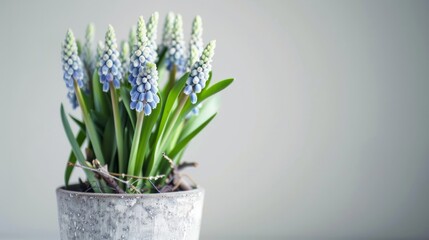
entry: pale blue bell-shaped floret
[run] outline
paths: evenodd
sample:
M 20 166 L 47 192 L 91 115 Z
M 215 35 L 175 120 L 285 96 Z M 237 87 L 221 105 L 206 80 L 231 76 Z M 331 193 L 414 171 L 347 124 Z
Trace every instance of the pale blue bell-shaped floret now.
M 74 81 L 76 81 L 78 87 L 82 88 L 84 84 L 83 81 L 84 74 L 83 73 L 83 65 L 78 55 L 77 47 L 75 38 L 73 33 L 70 28 L 67 32 L 65 40 L 62 46 L 62 52 L 63 74 L 63 79 L 65 82 L 68 89 L 68 96 L 74 108 L 77 107 L 77 100 L 75 96 L 74 89 Z
M 105 36 L 105 45 L 103 53 L 100 59 L 100 66 L 98 71 L 100 78 L 100 83 L 103 84 L 103 91 L 105 92 L 109 91 L 110 87 L 110 83 L 113 83 L 113 85 L 116 89 L 120 87 L 120 82 L 122 78 L 122 74 L 120 70 L 121 68 L 121 63 L 119 59 L 119 55 L 114 28 L 110 24 Z
M 202 20 L 200 16 L 196 16 L 193 21 L 192 28 L 191 36 L 189 44 L 189 56 L 187 65 L 187 69 L 189 72 L 193 64 L 197 61 L 200 56 L 202 52 L 204 47 L 203 44 L 203 37 L 202 39 L 203 29 Z
M 158 57 L 157 52 L 157 45 L 156 41 L 157 37 L 157 31 L 159 16 L 158 12 L 154 12 L 151 16 L 147 24 L 147 32 L 148 44 L 152 52 L 151 54 L 153 55 L 154 61 L 156 61 Z
M 77 108 L 79 106 L 76 95 L 74 91 L 68 91 L 67 96 L 71 104 L 73 109 Z
M 160 100 L 158 93 L 158 72 L 156 66 L 156 64 L 148 62 L 145 66 L 140 69 L 139 73 L 132 84 L 132 88 L 130 92 L 131 100 L 130 104 L 130 108 L 139 112 L 144 111 L 144 115 L 150 115 L 153 109 L 155 109 Z
M 138 21 L 137 34 L 137 42 L 138 42 L 135 46 L 134 50 L 130 58 L 128 81 L 132 84 L 135 82 L 141 68 L 147 64 L 145 63 L 155 63 L 155 56 L 152 54 L 154 53 L 149 44 L 149 41 L 146 35 L 146 26 L 143 17 L 140 17 Z
M 211 63 L 213 59 L 216 42 L 212 40 L 204 49 L 198 61 L 195 62 L 191 68 L 189 77 L 187 80 L 186 85 L 184 89 L 184 94 L 189 95 L 191 103 L 194 104 L 197 102 L 197 94 L 201 92 L 203 88 L 204 88 L 209 77 L 209 74 L 211 70 Z
M 162 41 L 161 45 L 163 49 L 168 47 L 170 44 L 173 27 L 175 19 L 175 15 L 173 12 L 169 12 L 166 17 L 165 19 L 164 26 L 163 30 Z
M 183 23 L 181 15 L 176 15 L 173 27 L 170 44 L 167 50 L 166 56 L 167 64 L 167 69 L 171 71 L 175 64 L 177 72 L 181 73 L 185 72 L 186 68 L 185 44 L 184 40 L 183 27 Z
M 186 117 L 184 118 L 189 119 L 194 116 L 199 115 L 200 110 L 202 106 L 202 103 L 197 104 L 194 108 L 193 106 L 192 110 L 186 115 Z

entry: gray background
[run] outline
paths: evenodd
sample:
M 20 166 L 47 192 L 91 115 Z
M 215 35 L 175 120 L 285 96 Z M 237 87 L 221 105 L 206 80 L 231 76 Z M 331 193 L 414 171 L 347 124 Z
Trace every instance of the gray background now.
M 59 113 L 60 102 L 67 102 L 65 85 L 61 78 L 60 45 L 69 26 L 82 39 L 87 22 L 93 21 L 97 27 L 97 36 L 100 40 L 109 23 L 115 27 L 119 38 L 127 37 L 129 26 L 134 25 L 139 15 L 147 16 L 156 9 L 163 17 L 170 9 L 184 16 L 187 37 L 193 15 L 201 14 L 205 27 L 204 40 L 217 39 L 218 45 L 214 61 L 215 80 L 233 76 L 237 79 L 230 89 L 221 94 L 222 108 L 217 118 L 191 145 L 185 159 L 200 161 L 200 169 L 190 172 L 207 191 L 201 239 L 383 239 L 416 239 L 429 238 L 429 78 L 429 2 L 425 1 L 201 1 L 164 1 L 2 1 L 0 8 L 1 123 L 0 128 L 0 239 L 58 239 L 54 189 L 63 183 L 63 171 L 70 148 L 62 128 Z

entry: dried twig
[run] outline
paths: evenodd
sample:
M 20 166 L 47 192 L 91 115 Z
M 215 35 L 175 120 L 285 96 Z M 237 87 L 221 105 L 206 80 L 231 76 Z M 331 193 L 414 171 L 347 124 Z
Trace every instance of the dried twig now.
M 183 190 L 191 190 L 192 188 L 187 182 L 183 180 L 183 176 L 187 177 L 190 181 L 196 185 L 194 181 L 187 175 L 180 173 L 181 170 L 188 167 L 197 167 L 198 165 L 197 163 L 193 162 L 185 162 L 177 166 L 172 159 L 168 157 L 165 153 L 162 153 L 164 159 L 166 159 L 170 164 L 170 166 L 172 170 L 167 179 L 167 183 L 166 184 L 161 190 L 163 192 L 175 191 L 179 188 Z
M 124 191 L 120 188 L 116 182 L 117 181 L 123 183 L 128 187 L 134 191 L 138 193 L 141 193 L 139 189 L 136 188 L 133 183 L 130 183 L 131 178 L 132 179 L 141 179 L 148 180 L 150 181 L 165 177 L 165 175 L 161 175 L 146 177 L 131 176 L 126 174 L 112 173 L 108 172 L 107 165 L 103 166 L 102 167 L 98 160 L 94 159 L 93 162 L 93 168 L 74 163 L 69 162 L 69 165 L 78 167 L 92 171 L 96 173 L 105 180 L 109 187 L 111 187 L 115 192 L 120 193 L 124 193 Z M 126 181 L 117 177 L 118 176 L 123 178 L 127 177 L 130 178 L 130 180 Z
M 180 164 L 179 163 L 178 170 L 182 170 L 188 167 L 198 167 L 199 164 L 196 162 L 184 162 Z

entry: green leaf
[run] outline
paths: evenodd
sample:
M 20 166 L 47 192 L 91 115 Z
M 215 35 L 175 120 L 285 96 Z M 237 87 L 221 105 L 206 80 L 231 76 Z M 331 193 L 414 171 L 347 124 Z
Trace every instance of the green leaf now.
M 131 127 L 129 122 L 127 122 L 126 127 L 124 129 L 124 160 L 125 158 L 127 165 L 128 163 L 129 156 L 130 150 L 130 146 L 129 133 Z
M 92 119 L 87 106 L 82 96 L 82 94 L 81 89 L 77 86 L 77 82 L 75 81 L 74 83 L 75 87 L 74 87 L 77 98 L 80 106 L 82 110 L 82 114 L 86 127 L 87 132 L 86 130 L 87 135 L 89 138 L 93 148 L 96 157 L 100 162 L 103 166 L 105 164 L 105 160 L 103 154 L 102 156 L 101 146 L 98 133 L 95 125 Z
M 207 100 L 202 104 L 202 106 L 199 111 L 198 115 L 191 116 L 190 118 L 186 120 L 186 123 L 184 128 L 179 139 L 179 142 L 185 136 L 186 136 L 191 132 L 193 131 L 204 122 L 208 119 L 214 114 L 218 112 L 220 105 L 218 98 L 215 95 L 214 97 Z
M 70 178 L 74 168 L 74 166 L 67 164 L 65 172 L 65 186 L 68 187 Z M 78 133 L 77 137 L 76 135 L 76 140 L 78 144 L 79 147 L 81 147 L 86 138 L 85 132 L 81 130 Z M 69 156 L 68 162 L 73 163 L 73 164 L 76 163 L 76 159 L 77 160 L 75 155 L 72 150 Z
M 135 128 L 136 114 L 131 111 L 130 106 L 130 99 L 129 90 L 125 88 L 121 88 L 120 91 L 122 101 L 125 108 L 127 112 L 129 118 L 132 124 L 133 129 Z
M 84 91 L 82 95 L 83 98 L 86 104 L 89 109 L 94 109 L 94 103 L 92 95 L 86 91 Z
M 104 129 L 103 137 L 102 142 L 102 150 L 106 160 L 107 161 L 109 162 L 109 168 L 114 166 L 114 162 L 116 150 L 115 132 L 114 125 L 114 121 L 112 117 L 110 117 Z
M 173 128 L 171 134 L 169 138 L 165 140 L 165 149 L 164 147 L 165 152 L 168 152 L 172 150 L 176 145 L 176 144 L 179 140 L 180 135 L 181 135 L 184 128 L 185 122 L 181 122 L 181 123 L 176 122 L 176 124 Z
M 94 107 L 96 112 L 99 113 L 105 117 L 109 115 L 109 111 L 108 98 L 104 92 L 102 90 L 102 85 L 99 80 L 99 76 L 97 71 L 94 71 L 94 73 L 92 77 L 92 84 Z
M 165 85 L 163 89 L 160 92 L 161 97 L 165 99 L 167 99 L 169 93 L 176 83 L 176 77 L 177 69 L 176 65 L 173 65 L 172 69 L 169 71 L 169 75 L 168 80 Z
M 207 81 L 206 82 L 206 86 L 205 87 L 206 89 L 210 87 L 211 82 L 213 74 L 211 70 L 209 73 L 209 77 Z
M 186 145 L 176 156 L 174 160 L 175 164 L 177 165 L 181 163 L 181 158 L 182 160 L 185 151 L 187 147 Z
M 169 93 L 162 113 L 160 122 L 157 131 L 157 135 L 154 142 L 154 151 L 152 151 L 152 155 L 149 159 L 148 169 L 146 169 L 146 174 L 149 175 L 153 172 L 154 166 L 158 165 L 156 162 L 160 156 L 159 153 L 162 137 L 168 120 L 172 109 L 175 103 L 183 89 L 189 76 L 189 73 L 185 73 L 176 83 Z
M 198 97 L 201 102 L 213 95 L 221 91 L 227 87 L 232 83 L 234 79 L 232 78 L 228 79 L 226 79 L 218 82 L 212 86 L 206 89 L 206 91 L 203 91 Z
M 75 117 L 70 114 L 69 115 L 74 122 L 78 125 L 81 130 L 86 131 L 86 128 L 84 122 L 81 121 Z
M 77 159 L 81 165 L 86 166 L 86 160 L 82 152 L 81 151 L 80 147 L 74 136 L 69 123 L 66 116 L 63 105 L 61 103 L 61 118 L 66 134 L 67 137 L 72 147 L 72 150 Z M 97 183 L 96 177 L 95 179 L 94 173 L 89 170 L 85 169 L 83 169 L 92 187 L 96 192 L 100 190 L 99 189 L 95 184 Z
M 164 49 L 159 53 L 158 57 L 157 66 L 162 66 L 164 64 L 165 66 L 165 62 L 167 49 L 166 48 Z
M 216 115 L 216 112 L 198 127 L 193 131 L 181 140 L 169 154 L 166 154 L 172 158 L 175 158 L 178 153 L 185 147 L 186 147 L 189 142 L 203 129 L 205 128 Z
M 100 134 L 103 132 L 102 130 L 107 123 L 109 119 L 109 114 L 108 116 L 104 116 L 100 113 L 98 113 L 93 109 L 90 110 L 90 115 L 93 121 L 99 129 L 97 129 L 97 131 L 101 131 Z
M 183 89 L 189 76 L 189 73 L 186 73 L 178 80 L 168 95 L 167 100 L 164 107 L 159 127 L 158 135 L 156 141 L 157 142 L 158 142 L 162 135 L 166 124 L 168 119 L 169 119 L 170 113 L 175 103 Z
M 227 87 L 232 83 L 234 79 L 230 78 L 231 79 L 226 79 L 218 82 L 211 87 L 209 87 L 203 90 L 198 96 L 198 101 L 195 106 L 200 103 L 204 101 L 206 99 L 221 91 Z M 190 102 L 187 102 L 184 107 L 181 113 L 179 118 L 179 122 L 184 119 L 185 116 L 191 111 L 195 104 L 191 104 Z
M 124 174 L 125 170 L 125 164 L 123 146 L 124 148 L 123 137 L 123 128 L 119 102 L 119 98 L 118 97 L 117 92 L 114 88 L 114 85 L 111 81 L 110 86 L 110 91 L 113 114 L 115 131 L 115 139 L 117 144 L 118 156 L 118 160 L 119 172 Z

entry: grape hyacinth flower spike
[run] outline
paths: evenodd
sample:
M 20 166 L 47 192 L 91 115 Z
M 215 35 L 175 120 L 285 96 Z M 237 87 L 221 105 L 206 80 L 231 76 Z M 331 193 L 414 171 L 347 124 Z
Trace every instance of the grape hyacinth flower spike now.
M 183 30 L 183 23 L 181 15 L 176 15 L 174 23 L 171 37 L 171 41 L 168 49 L 166 57 L 167 61 L 167 69 L 171 71 L 175 64 L 178 72 L 181 73 L 185 72 L 186 63 L 185 50 L 185 46 Z
M 128 81 L 133 85 L 136 81 L 136 79 L 140 71 L 145 67 L 147 62 L 153 63 L 155 59 L 154 58 L 153 52 L 149 45 L 148 39 L 146 35 L 146 28 L 145 23 L 143 17 L 140 17 L 138 22 L 137 33 L 137 43 L 135 46 L 134 50 L 130 59 Z
M 105 45 L 104 49 L 103 54 L 100 59 L 100 64 L 99 71 L 100 81 L 103 85 L 103 91 L 105 92 L 109 91 L 111 82 L 115 88 L 119 88 L 121 79 L 122 79 L 122 75 L 120 71 L 121 65 L 119 58 L 119 53 L 117 49 L 116 36 L 113 28 L 110 24 L 107 33 L 106 31 L 105 41 Z
M 96 66 L 97 70 L 101 65 L 101 62 L 97 60 L 101 59 L 102 56 L 104 52 L 104 43 L 101 41 L 99 41 L 97 45 L 96 54 L 96 60 L 97 58 Z
M 147 24 L 147 35 L 149 48 L 150 48 L 152 52 L 151 55 L 152 55 L 154 60 L 156 61 L 158 57 L 157 52 L 157 45 L 156 41 L 157 37 L 157 31 L 159 16 L 158 12 L 156 12 L 152 14 Z
M 197 62 L 195 62 L 191 69 L 189 77 L 186 83 L 186 88 L 185 86 L 184 93 L 189 96 L 190 96 L 190 100 L 193 105 L 197 102 L 197 93 L 200 93 L 205 86 L 207 80 L 208 80 L 211 69 L 211 63 L 214 55 L 214 51 L 216 43 L 213 39 L 205 48 L 201 56 Z
M 203 32 L 202 20 L 200 16 L 196 16 L 193 22 L 191 36 L 189 44 L 189 56 L 188 60 L 187 69 L 189 72 L 192 67 L 193 64 L 197 61 L 200 56 L 202 52 L 204 47 L 203 44 L 203 40 L 202 36 Z
M 94 39 L 95 31 L 95 27 L 93 23 L 89 23 L 87 27 L 86 31 L 84 44 L 82 50 L 81 56 L 85 67 L 91 72 L 94 70 L 95 64 L 94 60 L 93 59 L 92 51 Z M 90 77 L 92 76 L 87 76 Z
M 78 55 L 77 47 L 74 35 L 71 29 L 69 29 L 66 35 L 65 41 L 62 46 L 62 58 L 64 74 L 63 73 L 63 78 L 65 82 L 68 89 L 68 97 L 72 105 L 75 109 L 78 105 L 74 90 L 74 80 L 79 87 L 83 87 L 83 78 L 84 76 L 82 63 Z
M 163 31 L 162 42 L 161 44 L 162 50 L 169 47 L 170 44 L 172 32 L 175 19 L 175 15 L 173 12 L 169 12 L 166 17 L 165 20 Z
M 133 50 L 135 51 L 140 48 L 142 47 L 143 43 L 145 43 L 148 41 L 147 36 L 147 30 L 143 16 L 140 16 L 138 20 L 136 32 L 136 44 L 132 47 L 134 47 Z
M 144 115 L 150 115 L 153 109 L 155 109 L 160 100 L 157 94 L 158 92 L 158 72 L 156 66 L 156 64 L 148 62 L 141 70 L 132 85 L 133 86 L 131 92 L 130 91 L 131 99 L 130 108 L 139 112 L 144 111 Z

